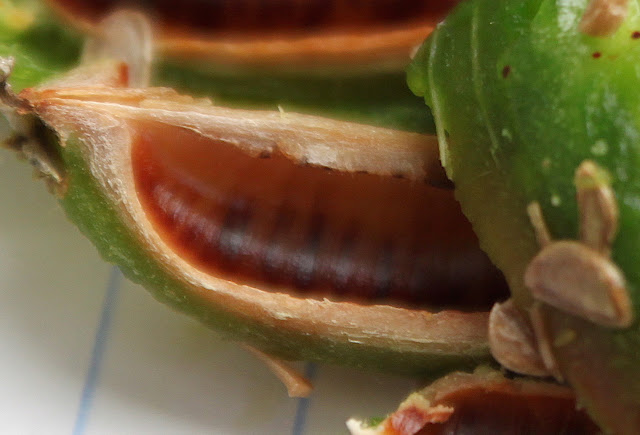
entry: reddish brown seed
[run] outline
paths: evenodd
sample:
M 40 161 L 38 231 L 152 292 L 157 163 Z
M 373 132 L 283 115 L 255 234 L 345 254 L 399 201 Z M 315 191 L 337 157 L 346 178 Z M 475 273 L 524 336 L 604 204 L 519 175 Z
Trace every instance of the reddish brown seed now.
M 418 304 L 486 309 L 508 293 L 502 277 L 479 248 L 470 226 L 461 213 L 451 191 L 439 189 L 409 180 L 366 174 L 353 174 L 294 164 L 276 151 L 269 159 L 249 156 L 231 145 L 206 139 L 186 129 L 168 128 L 152 122 L 141 122 L 133 127 L 139 134 L 133 146 L 133 164 L 139 198 L 150 219 L 171 247 L 191 263 L 212 274 L 279 290 L 306 291 L 369 300 L 397 300 Z

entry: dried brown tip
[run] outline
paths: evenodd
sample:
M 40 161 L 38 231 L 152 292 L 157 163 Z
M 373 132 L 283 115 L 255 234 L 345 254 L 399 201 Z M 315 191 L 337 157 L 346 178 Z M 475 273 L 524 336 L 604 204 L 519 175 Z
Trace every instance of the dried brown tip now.
M 528 319 L 516 306 L 512 299 L 502 303 L 496 303 L 492 308 L 489 319 L 488 337 L 492 355 L 504 367 L 517 373 L 535 376 L 549 376 L 550 374 L 539 354 L 534 332 Z
M 530 310 L 529 315 L 536 342 L 538 347 L 538 352 L 547 371 L 560 382 L 564 382 L 564 378 L 561 373 L 553 352 L 551 337 L 544 323 L 542 316 L 540 303 L 536 302 L 533 305 Z
M 289 397 L 308 397 L 313 390 L 313 386 L 310 381 L 305 378 L 299 373 L 285 362 L 275 357 L 248 345 L 242 345 L 245 349 L 260 359 L 285 386 L 287 389 Z
M 597 37 L 605 37 L 613 35 L 618 29 L 626 17 L 628 8 L 628 0 L 591 0 L 583 16 L 579 25 L 579 30 L 586 35 Z
M 540 247 L 544 247 L 549 245 L 551 243 L 552 239 L 544 219 L 542 211 L 540 205 L 536 200 L 528 205 L 527 210 L 528 215 L 531 223 L 534 229 L 537 241 Z
M 593 161 L 586 160 L 576 169 L 575 180 L 580 222 L 580 240 L 588 246 L 606 256 L 610 255 L 611 246 L 617 232 L 619 213 L 614 192 L 610 185 L 610 178 L 608 173 L 603 169 L 597 166 Z
M 561 310 L 604 326 L 622 328 L 630 326 L 633 320 L 633 314 L 630 297 L 627 291 L 623 274 L 614 263 L 596 251 L 579 242 L 571 241 L 561 241 L 553 243 L 541 251 L 530 263 L 525 272 L 524 283 L 532 292 L 534 298 Z

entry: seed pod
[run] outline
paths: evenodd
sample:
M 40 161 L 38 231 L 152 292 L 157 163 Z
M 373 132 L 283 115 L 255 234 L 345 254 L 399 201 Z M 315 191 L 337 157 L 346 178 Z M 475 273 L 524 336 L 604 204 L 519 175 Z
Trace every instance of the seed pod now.
M 407 398 L 398 409 L 376 426 L 370 427 L 352 418 L 347 424 L 353 435 L 407 435 L 422 434 L 426 435 L 449 434 L 513 434 L 532 433 L 557 434 L 561 433 L 600 434 L 600 430 L 584 411 L 577 408 L 575 396 L 569 388 L 549 383 L 520 379 L 507 379 L 501 373 L 485 368 L 480 368 L 473 373 L 452 373 Z
M 412 0 L 399 3 L 387 0 L 359 1 L 285 0 L 188 1 L 180 3 L 180 13 L 176 13 L 175 4 L 160 0 L 143 2 L 110 0 L 98 2 L 85 2 L 74 0 L 47 0 L 53 9 L 75 26 L 91 33 L 105 16 L 123 6 L 144 12 L 154 19 L 157 30 L 157 47 L 163 52 L 175 57 L 205 59 L 226 67 L 245 66 L 293 70 L 314 68 L 333 69 L 371 68 L 400 69 L 406 66 L 408 53 L 427 36 L 457 1 Z
M 487 311 L 495 300 L 505 297 L 506 289 L 501 276 L 478 247 L 472 230 L 462 215 L 450 189 L 435 188 L 424 179 L 442 180 L 434 137 L 290 113 L 235 110 L 218 107 L 161 88 L 123 89 L 122 65 L 101 64 L 108 86 L 87 83 L 80 72 L 72 74 L 79 87 L 61 79 L 62 85 L 27 89 L 12 99 L 19 102 L 18 112 L 55 133 L 55 139 L 40 144 L 61 161 L 64 184 L 60 200 L 72 220 L 93 240 L 108 260 L 118 263 L 131 278 L 148 286 L 157 297 L 234 337 L 281 357 L 313 359 L 406 372 L 420 373 L 471 365 L 488 358 L 486 335 Z
M 101 38 L 104 23 L 119 4 L 139 12 L 153 22 L 156 59 L 152 77 L 153 84 L 171 87 L 192 95 L 214 97 L 218 104 L 275 109 L 278 105 L 288 111 L 302 111 L 341 119 L 421 132 L 434 131 L 431 116 L 407 89 L 403 70 L 410 60 L 410 53 L 428 34 L 455 1 L 438 2 L 419 0 L 399 4 L 385 0 L 370 2 L 316 2 L 253 0 L 239 2 L 205 2 L 195 1 L 180 5 L 180 13 L 175 13 L 175 5 L 164 2 L 107 1 L 101 2 L 8 0 L 0 4 L 0 16 L 24 16 L 21 20 L 0 20 L 0 56 L 20 56 L 12 81 L 18 90 L 76 66 L 86 36 Z
M 637 2 L 619 2 L 527 0 L 522 2 L 477 0 L 464 3 L 429 39 L 419 52 L 409 70 L 409 84 L 433 108 L 445 169 L 454 182 L 463 211 L 471 220 L 482 245 L 507 277 L 514 301 L 524 310 L 529 310 L 535 295 L 545 302 L 536 309 L 537 328 L 546 332 L 545 347 L 564 379 L 575 389 L 580 401 L 606 432 L 634 434 L 640 432 L 640 365 L 638 315 L 638 245 L 640 241 L 640 215 L 638 211 L 640 176 L 637 163 L 640 128 L 637 106 L 640 77 L 637 66 L 640 23 Z M 577 269 L 565 288 L 558 282 L 553 283 L 554 300 L 531 292 L 525 284 L 525 271 L 558 254 L 552 240 L 563 240 L 595 250 L 593 280 L 603 280 L 603 270 L 618 284 L 599 287 L 584 297 L 609 298 L 609 306 L 591 307 L 612 313 L 610 325 L 598 315 L 585 315 L 588 302 L 581 299 L 580 288 L 570 281 L 588 278 Z M 606 38 L 586 35 L 582 26 L 592 4 L 627 4 L 623 19 Z M 539 203 L 539 211 L 532 210 L 533 226 L 526 211 L 531 203 Z M 586 160 L 598 166 L 596 172 L 583 165 Z M 543 274 L 548 285 L 554 280 L 547 269 Z M 549 231 L 540 231 L 540 222 L 546 222 Z M 566 251 L 560 255 L 565 261 L 572 254 Z M 610 329 L 616 323 L 622 330 Z

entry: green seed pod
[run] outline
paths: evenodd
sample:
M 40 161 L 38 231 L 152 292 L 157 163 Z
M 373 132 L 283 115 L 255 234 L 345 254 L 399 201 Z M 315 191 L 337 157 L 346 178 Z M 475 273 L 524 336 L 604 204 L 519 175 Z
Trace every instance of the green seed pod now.
M 353 435 L 403 435 L 414 433 L 433 435 L 446 433 L 503 434 L 518 434 L 522 433 L 545 434 L 575 433 L 584 435 L 601 434 L 600 430 L 581 409 L 577 409 L 575 396 L 569 387 L 528 379 L 507 379 L 501 372 L 480 366 L 474 373 L 451 373 L 408 397 L 399 408 L 377 424 L 370 424 L 353 419 L 346 422 Z
M 488 309 L 507 292 L 502 277 L 482 252 L 449 187 L 444 185 L 435 137 L 293 113 L 230 109 L 181 95 L 167 88 L 126 88 L 129 68 L 120 62 L 105 61 L 72 71 L 66 78 L 13 95 L 5 79 L 2 99 L 15 110 L 21 129 L 9 145 L 29 158 L 46 177 L 72 221 L 94 242 L 106 259 L 119 265 L 128 277 L 148 287 L 158 298 L 239 340 L 286 359 L 310 359 L 398 372 L 429 375 L 490 360 L 486 338 Z M 7 72 L 10 62 L 1 64 Z
M 519 2 L 478 0 L 462 4 L 424 44 L 408 71 L 409 85 L 432 108 L 437 125 L 442 160 L 456 187 L 456 195 L 490 257 L 505 272 L 514 300 L 529 320 L 539 352 L 548 372 L 573 386 L 580 402 L 604 429 L 619 433 L 637 434 L 640 429 L 640 335 L 638 316 L 640 278 L 637 254 L 640 243 L 640 214 L 636 205 L 640 196 L 638 91 L 640 83 L 637 61 L 640 51 L 640 14 L 637 2 L 596 1 L 528 0 Z M 496 325 L 505 325 L 497 315 Z
M 125 7 L 153 18 L 155 63 L 151 83 L 177 89 L 194 96 L 214 97 L 217 104 L 273 109 L 278 105 L 288 111 L 298 111 L 419 132 L 433 132 L 433 123 L 429 113 L 421 109 L 421 102 L 406 88 L 404 68 L 409 63 L 411 51 L 430 33 L 436 22 L 455 2 L 412 1 L 390 13 L 388 1 L 352 2 L 337 6 L 330 2 L 314 2 L 250 0 L 243 5 L 232 2 L 193 2 L 181 4 L 179 14 L 175 14 L 173 3 L 127 1 L 83 2 L 56 0 L 8 0 L 0 4 L 0 55 L 20 57 L 11 81 L 17 90 L 40 83 L 43 79 L 77 65 L 84 37 L 99 35 L 101 23 L 118 7 Z

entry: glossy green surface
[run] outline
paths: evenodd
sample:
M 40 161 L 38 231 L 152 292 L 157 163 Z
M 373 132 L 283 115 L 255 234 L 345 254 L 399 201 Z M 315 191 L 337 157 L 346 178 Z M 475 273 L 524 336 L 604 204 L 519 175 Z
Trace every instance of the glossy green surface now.
M 524 268 L 539 249 L 526 213 L 527 203 L 539 201 L 553 238 L 576 239 L 578 224 L 574 171 L 583 160 L 591 159 L 610 173 L 620 210 L 620 225 L 613 251 L 613 260 L 623 269 L 635 309 L 636 320 L 640 317 L 640 273 L 638 248 L 640 244 L 640 109 L 640 37 L 640 15 L 637 1 L 630 1 L 626 20 L 613 36 L 601 39 L 582 34 L 577 27 L 589 1 L 549 0 L 477 0 L 465 2 L 424 45 L 408 71 L 408 80 L 413 92 L 424 97 L 434 113 L 445 166 L 456 185 L 459 200 L 490 256 L 506 274 L 517 302 L 526 307 L 530 304 L 530 295 L 523 283 Z M 544 312 L 553 337 L 571 329 L 577 336 L 569 345 L 553 347 L 560 366 L 586 406 L 603 426 L 626 434 L 640 431 L 640 329 L 637 321 L 626 330 L 612 330 L 573 318 L 550 308 Z

